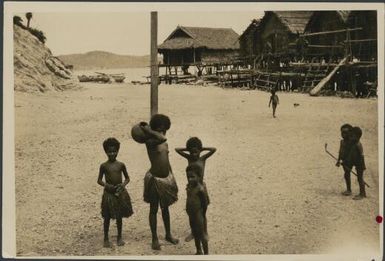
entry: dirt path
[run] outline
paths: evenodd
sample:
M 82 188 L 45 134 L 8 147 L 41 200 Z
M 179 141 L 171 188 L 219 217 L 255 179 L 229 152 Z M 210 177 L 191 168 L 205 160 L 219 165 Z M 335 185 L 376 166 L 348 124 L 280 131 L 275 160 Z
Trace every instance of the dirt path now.
M 311 97 L 301 94 L 278 93 L 281 102 L 277 111 L 278 118 L 273 119 L 268 104 L 269 94 L 265 92 L 190 86 L 161 85 L 159 111 L 170 116 L 172 125 L 168 135 L 171 162 L 180 190 L 178 202 L 171 207 L 172 229 L 181 240 L 188 234 L 188 220 L 185 211 L 185 160 L 175 154 L 174 147 L 183 146 L 190 136 L 199 136 L 205 145 L 217 147 L 218 151 L 207 163 L 205 178 L 212 202 L 208 211 L 209 244 L 211 254 L 255 254 L 334 253 L 351 250 L 364 254 L 375 254 L 379 247 L 379 228 L 374 219 L 378 212 L 378 165 L 377 100 L 359 100 L 330 97 Z M 163 248 L 159 253 L 150 249 L 150 231 L 148 225 L 148 205 L 142 201 L 143 177 L 149 165 L 144 146 L 136 143 L 130 137 L 131 125 L 149 117 L 149 86 L 87 84 L 83 90 L 39 95 L 16 93 L 15 100 L 16 130 L 16 163 L 17 253 L 22 256 L 35 255 L 184 255 L 195 253 L 194 244 L 182 242 L 175 247 L 164 242 L 164 230 L 159 213 L 158 228 Z M 108 249 L 102 249 L 102 220 L 100 213 L 101 187 L 96 183 L 99 164 L 105 160 L 102 141 L 113 135 L 122 142 L 118 159 L 126 163 L 131 179 L 127 189 L 132 197 L 135 214 L 131 218 L 124 220 L 123 231 L 125 246 Z M 367 192 L 369 198 L 358 202 L 339 194 L 344 188 L 343 172 L 334 166 L 334 162 L 324 151 L 324 143 L 328 142 L 330 150 L 336 153 L 339 142 L 339 126 L 346 122 L 361 126 L 364 134 L 362 139 L 367 163 L 366 181 L 372 186 Z M 353 177 L 352 189 L 356 194 L 359 186 Z M 111 234 L 116 235 L 116 226 L 112 225 Z M 292 103 L 300 103 L 297 108 Z

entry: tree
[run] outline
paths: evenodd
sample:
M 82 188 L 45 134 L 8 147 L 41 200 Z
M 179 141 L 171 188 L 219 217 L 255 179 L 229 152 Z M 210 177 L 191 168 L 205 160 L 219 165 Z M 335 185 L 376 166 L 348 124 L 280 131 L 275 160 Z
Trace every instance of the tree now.
M 26 15 L 25 15 L 28 21 L 27 22 L 27 28 L 31 27 L 30 26 L 30 21 L 32 18 L 32 13 L 31 12 L 27 12 Z

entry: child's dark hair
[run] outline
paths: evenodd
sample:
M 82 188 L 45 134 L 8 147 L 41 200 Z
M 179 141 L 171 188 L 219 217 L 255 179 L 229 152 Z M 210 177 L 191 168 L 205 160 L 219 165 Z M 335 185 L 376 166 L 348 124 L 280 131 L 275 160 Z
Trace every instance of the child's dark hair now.
M 167 130 L 171 127 L 171 123 L 169 117 L 165 115 L 161 114 L 156 114 L 151 117 L 150 124 L 151 129 L 155 130 L 162 126 Z
M 357 136 L 359 140 L 362 136 L 362 131 L 360 127 L 353 127 L 351 130 L 353 134 L 357 135 Z
M 201 169 L 202 170 L 200 166 L 196 164 L 189 164 L 186 169 L 186 173 L 187 172 L 191 171 L 195 173 L 196 173 L 199 177 L 201 173 Z
M 197 137 L 192 137 L 187 140 L 186 145 L 187 150 L 191 150 L 193 148 L 199 148 L 197 149 L 202 150 L 202 144 L 201 140 Z
M 271 94 L 273 95 L 277 92 L 276 91 L 273 87 L 271 90 Z
M 352 130 L 353 126 L 349 124 L 345 123 L 347 124 L 343 124 L 340 129 L 343 130 L 344 129 L 348 129 L 349 131 Z
M 118 151 L 120 148 L 120 143 L 117 139 L 112 137 L 113 138 L 109 138 L 104 141 L 103 144 L 104 151 L 106 152 L 109 147 L 115 147 Z

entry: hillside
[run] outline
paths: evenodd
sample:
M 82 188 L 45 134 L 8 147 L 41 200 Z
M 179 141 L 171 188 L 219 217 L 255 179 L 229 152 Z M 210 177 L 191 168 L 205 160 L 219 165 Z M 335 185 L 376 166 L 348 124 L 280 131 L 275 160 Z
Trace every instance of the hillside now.
M 84 54 L 78 54 L 62 55 L 58 57 L 67 64 L 73 65 L 75 70 L 100 69 L 128 68 L 133 68 L 144 67 L 149 66 L 150 62 L 150 55 L 143 56 L 121 55 L 116 54 L 108 52 L 100 51 L 92 51 Z
M 52 56 L 51 50 L 42 43 L 33 35 L 28 31 L 14 24 L 14 90 L 24 92 L 45 92 L 50 90 L 59 91 L 69 89 L 80 88 L 76 79 L 72 77 L 72 72 L 66 68 L 62 61 L 56 57 Z

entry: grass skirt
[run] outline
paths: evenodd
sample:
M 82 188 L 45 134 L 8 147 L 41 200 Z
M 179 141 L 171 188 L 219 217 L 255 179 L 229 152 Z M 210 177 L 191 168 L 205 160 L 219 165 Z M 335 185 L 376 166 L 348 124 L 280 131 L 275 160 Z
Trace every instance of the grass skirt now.
M 102 198 L 101 209 L 101 213 L 103 218 L 111 218 L 113 219 L 126 217 L 126 218 L 132 215 L 133 211 L 130 197 L 126 189 L 125 188 L 122 192 L 121 191 L 117 197 L 115 193 L 111 193 L 104 190 L 104 192 Z
M 171 171 L 168 176 L 164 178 L 154 177 L 149 171 L 145 174 L 144 181 L 144 201 L 148 203 L 155 203 L 159 200 L 161 207 L 166 207 L 171 205 L 178 200 L 177 194 L 178 192 L 178 188 L 174 176 Z

